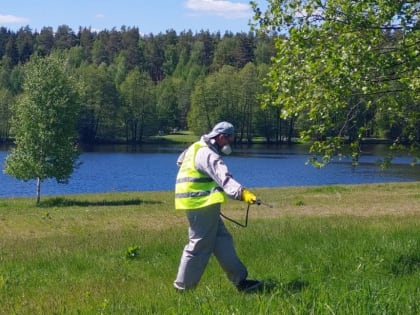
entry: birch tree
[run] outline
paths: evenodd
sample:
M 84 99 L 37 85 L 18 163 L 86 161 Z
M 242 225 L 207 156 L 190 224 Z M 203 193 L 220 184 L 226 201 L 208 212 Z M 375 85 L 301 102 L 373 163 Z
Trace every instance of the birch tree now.
M 36 180 L 36 202 L 40 203 L 41 189 L 41 183 L 48 178 L 55 178 L 58 183 L 67 183 L 75 167 L 79 153 L 76 145 L 77 127 L 76 129 L 79 107 L 77 89 L 65 70 L 65 60 L 57 56 L 52 56 L 44 58 L 35 57 L 25 65 L 24 76 L 23 93 L 12 108 L 12 115 L 11 130 L 16 144 L 6 159 L 5 168 L 6 173 L 22 181 Z

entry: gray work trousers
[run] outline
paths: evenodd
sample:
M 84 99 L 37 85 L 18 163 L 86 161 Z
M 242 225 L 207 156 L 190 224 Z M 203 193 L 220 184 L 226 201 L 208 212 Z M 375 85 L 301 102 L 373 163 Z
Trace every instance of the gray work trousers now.
M 187 210 L 186 215 L 189 222 L 189 241 L 185 247 L 182 254 L 177 276 L 173 286 L 178 289 L 191 289 L 197 286 L 212 254 L 213 253 L 230 281 L 235 285 L 247 277 L 247 269 L 237 256 L 232 237 L 220 217 L 220 204 L 217 204 L 196 210 Z

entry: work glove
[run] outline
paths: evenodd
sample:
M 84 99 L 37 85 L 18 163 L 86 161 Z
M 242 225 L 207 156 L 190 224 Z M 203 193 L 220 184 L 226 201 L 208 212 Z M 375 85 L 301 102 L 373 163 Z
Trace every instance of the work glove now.
M 257 202 L 257 198 L 255 194 L 254 194 L 250 191 L 246 189 L 243 189 L 242 192 L 242 200 L 249 204 L 255 204 Z

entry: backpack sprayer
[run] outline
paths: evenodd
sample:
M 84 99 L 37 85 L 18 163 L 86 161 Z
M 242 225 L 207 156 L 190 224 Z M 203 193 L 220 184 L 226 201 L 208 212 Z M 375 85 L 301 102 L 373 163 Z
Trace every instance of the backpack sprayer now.
M 219 214 L 225 219 L 236 224 L 241 227 L 246 228 L 248 224 L 248 219 L 249 211 L 251 204 L 248 204 L 245 217 L 245 223 L 242 223 L 235 220 L 226 216 L 222 213 Z M 254 203 L 259 206 L 262 205 L 266 206 L 270 208 L 273 208 L 273 206 L 269 204 L 263 202 L 259 199 Z

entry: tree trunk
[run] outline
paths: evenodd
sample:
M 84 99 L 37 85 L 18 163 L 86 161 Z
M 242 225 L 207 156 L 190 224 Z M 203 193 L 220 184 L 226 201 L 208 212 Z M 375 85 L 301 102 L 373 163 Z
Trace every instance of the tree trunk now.
M 41 180 L 38 176 L 37 181 L 36 197 L 36 204 L 39 204 L 40 200 L 41 183 Z
M 294 129 L 294 123 L 295 119 L 292 117 L 290 120 L 288 134 L 288 139 L 287 141 L 289 145 L 292 144 L 292 141 Z

